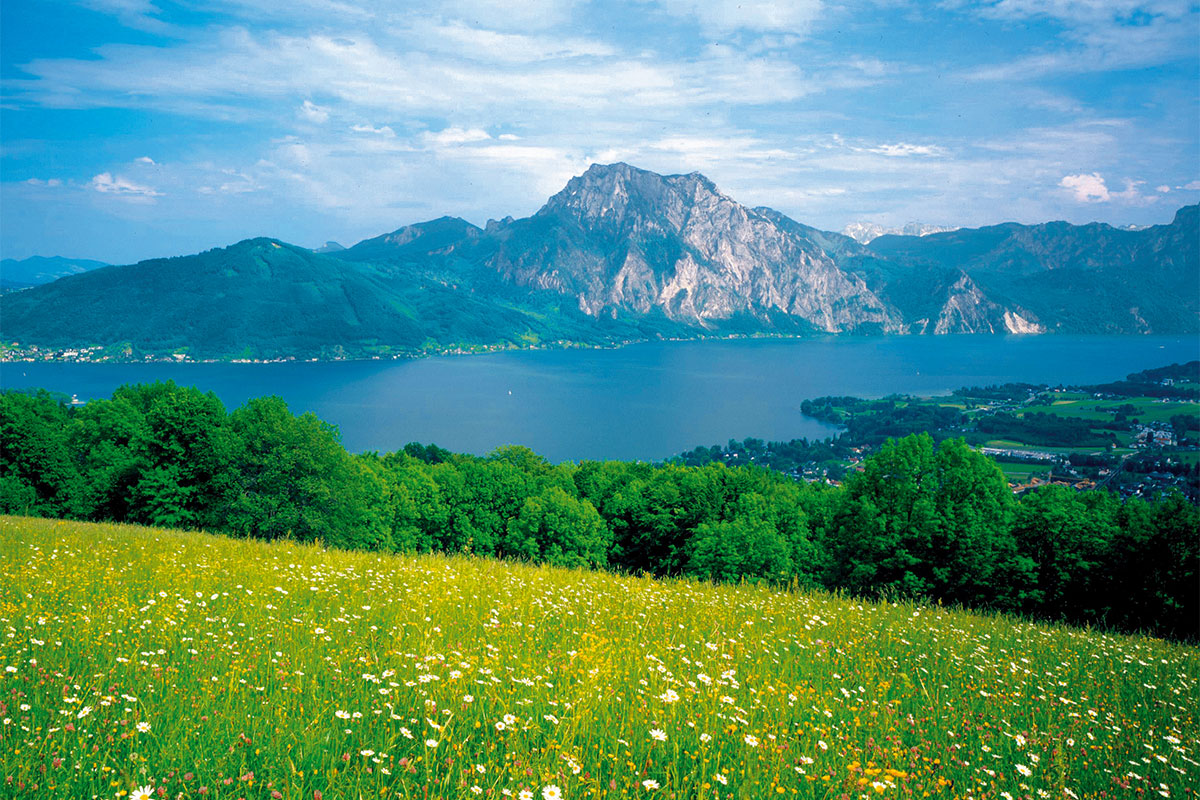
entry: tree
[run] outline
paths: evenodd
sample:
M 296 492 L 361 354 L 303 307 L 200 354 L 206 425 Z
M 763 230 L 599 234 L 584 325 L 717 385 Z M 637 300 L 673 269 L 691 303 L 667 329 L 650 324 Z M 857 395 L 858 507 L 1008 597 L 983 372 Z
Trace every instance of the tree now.
M 1116 513 L 1120 504 L 1113 495 L 1104 492 L 1078 493 L 1065 487 L 1048 485 L 1021 498 L 1014 520 L 1014 534 L 1019 550 L 1036 565 L 1035 589 L 1025 603 L 1027 610 L 1054 616 L 1067 616 L 1078 619 L 1097 619 L 1102 617 L 1110 600 L 1102 591 L 1102 577 L 1105 555 L 1116 533 Z
M 227 517 L 230 528 L 245 535 L 271 539 L 287 537 L 347 548 L 391 549 L 390 528 L 386 521 L 385 483 L 369 466 L 353 459 L 341 446 L 334 428 L 308 413 L 296 418 L 279 397 L 252 399 L 231 414 L 231 427 L 239 440 Z
M 129 521 L 133 490 L 140 480 L 144 465 L 136 444 L 150 439 L 144 413 L 126 398 L 119 397 L 109 400 L 99 399 L 91 401 L 73 413 L 69 435 L 72 449 L 84 481 L 87 508 L 93 518 Z
M 944 600 L 968 605 L 1018 608 L 1032 580 L 1033 563 L 1019 555 L 1011 532 L 1015 503 L 1005 477 L 993 460 L 967 446 L 962 439 L 942 441 L 935 456 L 936 486 L 934 500 L 936 524 L 929 554 L 933 591 Z
M 658 574 L 680 574 L 687 564 L 687 541 L 692 531 L 685 523 L 686 510 L 679 480 L 687 469 L 668 465 L 650 472 L 646 478 L 634 477 L 618 488 L 604 508 L 613 530 L 614 542 L 613 556 L 615 564 L 634 571 L 649 571 Z
M 758 578 L 774 581 L 785 581 L 792 577 L 793 569 L 789 543 L 776 525 L 774 510 L 763 494 L 751 493 L 739 498 L 731 519 L 700 523 L 692 540 L 689 569 L 691 573 L 719 581 L 735 581 L 745 578 Z
M 21 393 L 6 392 L 0 395 L 0 512 L 65 517 L 79 516 L 86 510 L 83 503 L 84 483 L 72 458 L 67 436 L 67 410 L 44 391 L 33 396 Z
M 833 585 L 864 593 L 897 593 L 908 596 L 928 596 L 960 603 L 1012 605 L 1011 593 L 1021 594 L 1030 563 L 1020 558 L 1011 535 L 1013 500 L 1002 474 L 991 460 L 968 447 L 962 440 L 945 440 L 936 450 L 928 433 L 885 442 L 879 453 L 863 462 L 863 471 L 847 479 L 845 495 L 828 532 L 833 559 Z
M 499 549 L 502 556 L 567 567 L 603 566 L 607 564 L 611 533 L 590 501 L 576 499 L 558 486 L 550 486 L 541 493 L 525 500 L 517 517 L 509 521 Z
M 1115 510 L 1117 517 L 1113 536 L 1102 556 L 1102 565 L 1098 567 L 1098 594 L 1106 600 L 1104 618 L 1107 623 L 1128 630 L 1143 630 L 1160 635 L 1194 639 L 1200 636 L 1200 528 L 1200 510 L 1174 490 L 1154 503 L 1132 497 Z
M 138 475 L 129 492 L 129 518 L 153 525 L 181 527 L 214 527 L 223 519 L 234 443 L 227 426 L 228 418 L 223 405 L 213 392 L 203 393 L 196 388 L 179 386 L 168 380 L 164 383 L 121 387 L 113 396 L 142 412 L 144 424 L 135 426 L 129 444 L 135 458 L 134 465 Z
M 934 587 L 927 563 L 937 523 L 936 494 L 936 473 L 932 438 L 927 433 L 884 442 L 880 452 L 863 462 L 863 471 L 852 476 L 846 481 L 844 499 L 833 523 L 829 539 L 833 557 L 832 584 L 863 594 L 897 593 L 908 596 L 929 595 Z
M 387 501 L 390 512 L 392 544 L 399 552 L 432 552 L 438 548 L 438 532 L 445 528 L 449 512 L 438 485 L 418 458 L 407 455 L 409 451 L 407 445 L 403 452 L 385 456 L 379 463 L 383 470 L 382 475 L 387 487 Z

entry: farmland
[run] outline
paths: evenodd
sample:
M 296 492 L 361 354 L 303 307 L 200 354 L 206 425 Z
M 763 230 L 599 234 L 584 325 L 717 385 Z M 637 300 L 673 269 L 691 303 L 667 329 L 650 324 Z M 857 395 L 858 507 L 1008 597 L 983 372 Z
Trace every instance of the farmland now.
M 1125 497 L 1147 497 L 1178 489 L 1194 501 L 1200 500 L 1200 478 L 1193 469 L 1200 425 L 1200 363 L 1194 361 L 1129 374 L 1125 380 L 1091 386 L 1059 387 L 1022 383 L 957 388 L 950 396 L 925 397 L 894 395 L 876 400 L 837 395 L 802 401 L 801 414 L 843 427 L 843 433 L 822 441 L 765 442 L 758 439 L 730 440 L 727 447 L 698 447 L 677 457 L 678 462 L 696 466 L 716 461 L 730 465 L 753 464 L 767 466 L 808 481 L 838 481 L 889 438 L 927 431 L 937 439 L 962 437 L 995 459 L 1015 491 L 1053 483 L 1081 489 L 1108 488 Z
M 158 798 L 561 798 L 1126 797 L 1195 797 L 1200 781 L 1200 653 L 1192 647 L 908 603 L 863 603 L 829 595 L 550 568 L 457 555 L 387 555 L 124 526 L 0 516 L 0 761 L 4 792 L 16 797 L 121 797 L 144 790 Z

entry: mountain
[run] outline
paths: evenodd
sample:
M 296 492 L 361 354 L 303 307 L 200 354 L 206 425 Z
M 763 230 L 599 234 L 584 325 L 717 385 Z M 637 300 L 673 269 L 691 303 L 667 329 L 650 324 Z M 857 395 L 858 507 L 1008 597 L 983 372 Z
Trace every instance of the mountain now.
M 1001 225 L 913 236 L 882 235 L 864 245 L 850 236 L 814 229 L 769 208 L 740 206 L 699 173 L 663 176 L 624 164 L 593 165 L 528 218 L 491 220 L 483 229 L 453 216 L 414 224 L 345 248 L 317 252 L 270 239 L 254 239 L 196 255 L 101 268 L 0 298 L 0 333 L 6 342 L 49 348 L 97 346 L 128 355 L 181 353 L 204 358 L 352 357 L 572 342 L 593 344 L 730 334 L 1191 333 L 1200 329 L 1199 206 L 1185 207 L 1170 224 L 1131 232 L 1100 224 Z
M 848 236 L 865 245 L 877 238 L 884 235 L 924 236 L 936 233 L 952 231 L 959 229 L 951 226 L 940 226 L 916 222 L 910 222 L 901 227 L 886 227 L 872 222 L 855 222 L 849 224 L 842 229 L 842 234 Z
M 313 252 L 320 254 L 336 253 L 337 252 L 344 251 L 346 248 L 338 242 L 330 240 L 326 242 L 323 246 L 314 249 Z
M 525 346 L 545 339 L 598 338 L 596 326 L 578 315 L 545 306 L 544 313 L 531 312 L 406 269 L 358 264 L 271 239 L 260 238 L 190 256 L 145 261 L 132 265 L 98 269 L 3 298 L 1 322 L 5 341 L 48 348 L 104 347 L 119 357 L 183 353 L 190 357 L 268 359 L 287 357 L 332 358 L 412 353 L 480 344 Z M 639 332 L 632 327 L 617 333 L 640 339 Z
M 763 210 L 746 208 L 720 193 L 711 181 L 699 174 L 663 176 L 621 164 L 592 167 L 551 198 L 533 217 L 495 226 L 486 235 L 496 246 L 487 256 L 488 265 L 514 284 L 551 290 L 576 298 L 580 309 L 593 317 L 657 313 L 705 331 L 764 330 L 787 332 L 899 332 L 903 326 L 862 281 L 839 270 L 832 258 L 804 230 L 783 225 Z
M 51 282 L 61 277 L 84 272 L 106 266 L 105 262 L 83 259 L 70 259 L 57 256 L 51 257 L 35 256 L 19 260 L 9 258 L 0 260 L 0 291 L 13 291 Z
M 1200 205 L 1181 208 L 1171 223 L 1137 230 L 1120 229 L 1100 222 L 1079 226 L 1060 221 L 1027 226 L 1013 223 L 918 237 L 883 236 L 869 243 L 869 252 L 903 269 L 928 269 L 965 275 L 989 297 L 1024 308 L 1033 324 L 1048 331 L 1079 333 L 1195 333 L 1200 307 Z
M 948 233 L 898 237 L 885 235 L 866 248 L 849 236 L 811 228 L 767 207 L 748 208 L 725 196 L 703 174 L 660 175 L 623 164 L 595 165 L 550 199 L 532 217 L 489 222 L 483 230 L 459 219 L 446 218 L 405 228 L 350 248 L 339 257 L 439 269 L 480 282 L 520 303 L 519 288 L 552 291 L 577 303 L 577 310 L 597 320 L 643 318 L 653 313 L 694 333 L 1033 333 L 1053 330 L 1143 332 L 1148 326 L 1131 319 L 1123 330 L 1097 319 L 1111 316 L 1110 302 L 1098 315 L 1086 299 L 1077 310 L 1048 305 L 1040 285 L 993 281 L 957 253 L 937 254 Z M 1196 312 L 1185 307 L 1171 318 L 1156 312 L 1149 329 L 1160 332 L 1196 330 Z M 1186 290 L 1195 253 L 1177 246 L 1163 273 Z M 1045 233 L 1027 225 L 1002 225 L 1006 230 L 1023 231 L 1033 250 L 1049 258 L 1067 239 L 1044 241 Z M 991 253 L 984 248 L 974 255 L 987 262 L 1004 260 L 1004 248 Z M 1095 235 L 1091 228 L 1066 225 L 1078 234 L 1080 246 Z M 987 228 L 977 233 L 958 231 L 964 239 L 993 239 Z M 1141 292 L 1127 283 L 1117 299 Z M 1063 258 L 1087 258 L 1086 246 Z M 1138 308 L 1149 308 L 1152 302 L 1138 296 Z M 886 253 L 889 241 L 902 243 Z M 1187 230 L 1186 218 L 1175 227 Z

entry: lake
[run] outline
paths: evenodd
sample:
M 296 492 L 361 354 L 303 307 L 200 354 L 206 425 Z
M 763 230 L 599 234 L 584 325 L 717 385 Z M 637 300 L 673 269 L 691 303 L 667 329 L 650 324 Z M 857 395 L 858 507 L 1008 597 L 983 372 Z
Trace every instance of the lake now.
M 482 454 L 504 444 L 524 444 L 554 461 L 609 458 L 657 460 L 691 448 L 751 436 L 771 440 L 824 437 L 835 429 L 800 415 L 800 401 L 824 395 L 884 396 L 892 393 L 941 394 L 962 386 L 1018 381 L 1057 384 L 1115 380 L 1137 370 L 1200 358 L 1198 337 L 915 336 L 901 337 L 643 343 L 613 350 L 549 350 L 397 361 L 258 364 L 0 364 L 0 388 L 41 387 L 77 395 L 82 400 L 107 397 L 121 384 L 169 379 L 215 392 L 230 409 L 255 396 L 280 395 L 295 413 L 309 411 L 338 426 L 350 451 L 392 451 L 411 441 L 432 442 L 454 451 Z

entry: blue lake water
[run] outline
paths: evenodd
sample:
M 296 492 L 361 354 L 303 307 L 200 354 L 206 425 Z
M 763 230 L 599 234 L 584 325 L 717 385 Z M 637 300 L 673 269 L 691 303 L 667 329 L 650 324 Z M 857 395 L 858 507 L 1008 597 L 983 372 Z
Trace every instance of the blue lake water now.
M 1018 381 L 1056 384 L 1115 380 L 1137 370 L 1200 358 L 1200 337 L 913 336 L 901 337 L 644 343 L 613 350 L 555 350 L 374 362 L 251 364 L 0 364 L 0 388 L 41 387 L 77 395 L 82 400 L 108 396 L 120 384 L 169 379 L 215 392 L 230 409 L 255 396 L 280 395 L 295 413 L 309 411 L 338 426 L 350 451 L 392 451 L 411 441 L 432 442 L 455 451 L 483 454 L 503 444 L 524 444 L 554 461 L 602 458 L 655 460 L 695 447 L 751 436 L 771 440 L 827 436 L 833 429 L 799 414 L 801 400 L 824 395 L 882 396 L 893 393 L 938 394 L 963 386 Z

